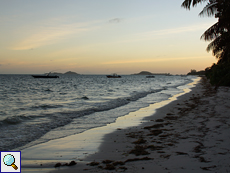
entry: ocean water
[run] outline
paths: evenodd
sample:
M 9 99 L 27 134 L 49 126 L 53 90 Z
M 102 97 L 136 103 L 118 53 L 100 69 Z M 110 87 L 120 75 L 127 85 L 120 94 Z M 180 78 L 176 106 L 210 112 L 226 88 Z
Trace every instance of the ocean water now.
M 0 151 L 12 150 L 16 148 L 21 149 L 40 143 L 74 134 L 80 133 L 89 129 L 105 125 L 114 122 L 116 118 L 137 110 L 148 105 L 168 99 L 170 97 L 183 91 L 183 86 L 193 81 L 195 77 L 191 76 L 182 77 L 180 76 L 172 76 L 156 75 L 155 78 L 146 78 L 145 76 L 131 75 L 125 75 L 120 78 L 107 78 L 103 75 L 63 75 L 59 78 L 49 79 L 35 79 L 30 75 L 0 75 Z

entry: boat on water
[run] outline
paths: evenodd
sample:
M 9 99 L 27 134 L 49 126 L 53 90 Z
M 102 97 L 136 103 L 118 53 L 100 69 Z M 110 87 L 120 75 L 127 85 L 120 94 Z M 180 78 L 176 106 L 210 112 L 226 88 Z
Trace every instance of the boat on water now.
M 32 75 L 32 77 L 37 78 L 59 78 L 59 76 L 57 75 L 50 75 L 51 73 L 46 74 L 48 75 Z
M 111 75 L 107 75 L 107 78 L 121 78 L 121 76 L 116 74 L 117 73 L 115 73 Z
M 35 78 L 58 78 L 60 77 L 56 75 L 54 76 L 40 75 L 31 75 Z
M 155 76 L 151 75 L 147 76 L 145 77 L 147 78 L 155 78 Z

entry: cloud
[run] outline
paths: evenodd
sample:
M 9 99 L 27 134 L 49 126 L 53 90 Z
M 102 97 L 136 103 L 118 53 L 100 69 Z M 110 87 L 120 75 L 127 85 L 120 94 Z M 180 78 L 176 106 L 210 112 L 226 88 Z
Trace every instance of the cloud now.
M 148 63 L 153 62 L 168 61 L 182 60 L 191 59 L 209 58 L 211 57 L 208 56 L 204 56 L 200 57 L 190 57 L 174 58 L 160 58 L 144 59 L 128 60 L 113 61 L 101 63 L 107 65 L 122 64 L 138 63 Z
M 136 60 L 125 60 L 115 61 L 105 62 L 101 64 L 108 64 L 106 65 L 113 64 L 124 64 L 135 63 L 150 62 L 156 61 L 156 58 L 155 60 L 153 59 L 140 59 Z
M 10 49 L 15 50 L 31 50 L 40 47 L 57 43 L 65 39 L 71 38 L 71 36 L 75 35 L 88 31 L 93 30 L 97 28 L 98 27 L 94 25 L 100 21 L 93 21 L 91 22 L 81 23 L 61 24 L 55 23 L 57 24 L 52 23 L 52 26 L 48 25 L 42 24 L 42 27 L 37 27 L 33 33 L 29 35 L 29 33 L 25 39 L 20 41 L 11 47 Z
M 39 31 L 29 36 L 25 39 L 21 41 L 11 48 L 14 50 L 32 50 L 30 49 L 41 47 L 41 46 L 53 44 L 58 41 L 62 39 L 63 39 L 63 37 L 68 35 L 72 33 L 66 30 L 51 28 L 46 28 L 46 29 Z
M 189 26 L 173 28 L 158 30 L 146 32 L 137 34 L 137 36 L 139 36 L 141 38 L 151 39 L 154 35 L 154 37 L 157 36 L 162 36 L 166 35 L 179 34 L 188 32 L 192 32 L 202 30 L 208 29 L 206 28 L 210 27 L 210 23 L 208 24 L 198 24 Z
M 144 35 L 164 35 L 173 34 L 177 34 L 185 32 L 189 32 L 201 30 L 207 29 L 209 26 L 210 28 L 210 24 L 198 24 L 196 25 L 188 26 L 184 27 L 172 28 L 168 29 L 164 29 L 155 31 L 152 31 L 148 32 L 142 34 Z
M 122 22 L 123 19 L 119 18 L 115 18 L 110 20 L 109 19 L 109 23 L 118 23 Z
M 123 43 L 135 42 L 140 41 L 153 40 L 157 38 L 161 38 L 165 36 L 166 38 L 169 35 L 175 35 L 188 32 L 193 32 L 202 30 L 203 31 L 210 27 L 213 24 L 207 23 L 203 24 L 197 24 L 188 26 L 172 28 L 156 30 L 144 32 L 133 34 L 131 37 L 133 38 L 129 38 L 119 41 Z

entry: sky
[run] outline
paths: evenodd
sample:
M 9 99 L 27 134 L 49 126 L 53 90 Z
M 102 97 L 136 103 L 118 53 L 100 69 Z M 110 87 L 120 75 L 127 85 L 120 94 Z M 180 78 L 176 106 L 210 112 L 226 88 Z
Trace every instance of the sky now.
M 67 71 L 73 71 L 82 74 L 109 74 L 113 73 L 124 74 L 128 74 L 137 73 L 141 71 L 148 71 L 156 73 L 187 74 L 191 69 L 202 70 L 217 62 L 211 52 L 207 53 L 206 48 L 209 42 L 200 40 L 200 36 L 212 25 L 218 20 L 212 17 L 200 17 L 198 14 L 206 4 L 201 4 L 189 11 L 181 7 L 183 0 L 115 0 L 29 0 L 0 0 L 0 74 L 41 74 L 52 71 L 63 73 Z

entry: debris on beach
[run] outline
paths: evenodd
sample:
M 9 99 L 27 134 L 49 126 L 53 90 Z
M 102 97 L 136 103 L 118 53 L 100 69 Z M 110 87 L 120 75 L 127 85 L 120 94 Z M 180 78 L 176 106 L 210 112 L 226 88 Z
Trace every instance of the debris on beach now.
M 69 163 L 61 164 L 60 162 L 55 164 L 54 166 L 55 168 L 63 166 L 72 166 L 78 164 L 74 161 L 72 161 Z
M 56 163 L 54 167 L 56 167 L 54 168 L 59 167 L 63 165 L 60 163 Z
M 111 164 L 106 164 L 106 167 L 103 169 L 110 170 L 114 170 L 115 168 L 115 166 Z
M 95 166 L 96 166 L 100 164 L 101 163 L 97 162 L 93 161 L 94 162 L 90 162 L 90 163 L 86 165 Z
M 129 154 L 135 154 L 137 156 L 142 155 L 146 155 L 150 154 L 147 150 L 146 152 L 147 147 L 140 145 L 136 145 L 135 148 L 130 151 Z
M 139 140 L 133 142 L 133 144 L 142 144 L 148 142 L 142 138 L 137 139 Z

